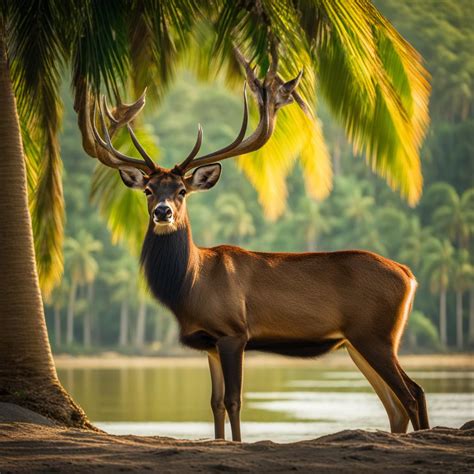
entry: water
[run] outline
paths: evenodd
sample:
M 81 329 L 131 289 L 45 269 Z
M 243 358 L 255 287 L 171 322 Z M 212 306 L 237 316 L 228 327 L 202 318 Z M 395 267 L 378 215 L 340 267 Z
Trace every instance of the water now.
M 357 370 L 326 369 L 318 363 L 286 362 L 280 366 L 277 360 L 266 365 L 248 364 L 245 370 L 244 385 L 244 404 L 242 414 L 242 430 L 245 441 L 268 439 L 280 442 L 308 439 L 346 429 L 389 430 L 389 423 L 383 407 L 368 383 Z M 194 439 L 211 438 L 213 434 L 212 416 L 209 404 L 210 396 L 210 383 L 207 367 L 194 364 L 185 365 L 181 362 L 175 366 L 171 360 L 170 365 L 153 367 L 93 368 L 72 368 L 59 370 L 59 375 L 64 385 L 98 426 L 111 433 L 167 436 Z M 474 370 L 440 370 L 427 368 L 407 371 L 426 390 L 431 424 L 458 427 L 468 420 L 474 418 Z

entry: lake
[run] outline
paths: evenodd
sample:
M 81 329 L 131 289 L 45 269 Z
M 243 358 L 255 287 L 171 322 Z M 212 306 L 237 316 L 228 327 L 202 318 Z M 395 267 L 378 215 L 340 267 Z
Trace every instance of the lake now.
M 334 367 L 332 363 L 325 367 L 324 358 L 317 361 L 291 361 L 273 358 L 263 362 L 247 364 L 244 375 L 244 388 L 242 418 L 243 437 L 247 442 L 268 439 L 280 442 L 308 439 L 346 429 L 389 430 L 388 419 L 382 405 L 368 383 L 358 371 L 350 366 Z M 161 361 L 157 366 L 128 366 L 107 368 L 75 367 L 57 369 L 63 384 L 96 425 L 113 434 L 158 435 L 194 439 L 209 438 L 213 436 L 212 414 L 210 408 L 210 377 L 204 361 L 200 363 L 181 361 L 176 365 L 171 358 L 169 363 Z M 408 374 L 424 387 L 427 394 L 428 406 L 432 426 L 440 425 L 458 427 L 468 420 L 474 418 L 474 367 L 458 369 L 428 366 L 407 370 Z M 231 428 L 227 426 L 229 438 Z

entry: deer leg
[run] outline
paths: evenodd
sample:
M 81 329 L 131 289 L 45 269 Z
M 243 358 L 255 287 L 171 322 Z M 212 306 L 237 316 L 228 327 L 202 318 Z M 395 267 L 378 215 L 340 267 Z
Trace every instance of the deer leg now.
M 217 341 L 217 346 L 224 378 L 225 388 L 224 404 L 230 421 L 233 441 L 241 441 L 240 420 L 241 397 L 242 385 L 242 376 L 243 354 L 247 340 L 241 337 L 232 337 L 228 336 L 222 338 Z
M 393 347 L 389 342 L 377 341 L 363 341 L 351 339 L 350 341 L 353 346 L 384 381 L 396 395 L 406 411 L 409 417 L 415 431 L 420 429 L 420 422 L 418 412 L 418 403 L 407 386 L 398 368 L 398 362 Z
M 430 427 L 428 414 L 426 400 L 423 388 L 410 378 L 404 371 L 397 360 L 397 365 L 400 372 L 404 380 L 410 391 L 416 400 L 418 405 L 418 412 L 420 424 L 420 429 L 429 429 Z
M 356 365 L 372 386 L 383 404 L 389 418 L 391 433 L 405 433 L 407 430 L 409 419 L 408 415 L 398 398 L 384 381 L 370 365 L 350 343 L 346 341 L 346 347 L 350 356 Z
M 218 351 L 208 351 L 208 359 L 211 377 L 212 388 L 211 405 L 214 421 L 215 439 L 225 439 L 225 417 L 224 394 L 224 379 L 219 356 Z

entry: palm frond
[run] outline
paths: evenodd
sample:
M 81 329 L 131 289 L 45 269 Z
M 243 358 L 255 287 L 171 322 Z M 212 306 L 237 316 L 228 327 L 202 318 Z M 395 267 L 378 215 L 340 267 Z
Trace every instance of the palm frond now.
M 62 189 L 58 135 L 61 119 L 61 102 L 59 92 L 61 66 L 67 55 L 64 42 L 61 18 L 65 20 L 67 16 L 63 5 L 59 2 L 42 2 L 38 0 L 30 2 L 12 2 L 8 17 L 8 47 L 12 78 L 27 156 L 27 169 L 29 173 L 30 197 L 34 195 L 31 207 L 36 256 L 42 290 L 47 294 L 59 279 L 62 272 L 62 248 L 64 217 L 64 203 Z
M 359 2 L 349 1 L 343 3 L 321 0 L 320 4 L 327 19 L 327 34 L 322 42 L 317 45 L 318 74 L 321 90 L 332 111 L 343 125 L 357 153 L 363 153 L 371 167 L 386 180 L 391 187 L 400 191 L 410 204 L 416 203 L 421 195 L 422 183 L 419 149 L 428 124 L 428 102 L 429 92 L 428 75 L 421 63 L 421 57 L 396 32 L 393 28 L 368 1 Z

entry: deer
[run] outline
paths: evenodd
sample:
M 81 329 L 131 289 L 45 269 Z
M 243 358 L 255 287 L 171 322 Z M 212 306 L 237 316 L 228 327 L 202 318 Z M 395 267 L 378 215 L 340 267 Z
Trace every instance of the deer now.
M 417 283 L 409 267 L 368 251 L 348 250 L 331 252 L 281 253 L 256 252 L 228 245 L 205 248 L 197 246 L 193 240 L 186 202 L 190 194 L 209 190 L 215 186 L 221 175 L 221 161 L 258 150 L 268 142 L 274 130 L 279 109 L 295 101 L 306 113 L 309 109 L 296 89 L 303 73 L 285 83 L 278 73 L 278 50 L 270 50 L 270 66 L 261 80 L 242 53 L 236 49 L 236 56 L 246 75 L 246 81 L 258 105 L 259 121 L 253 132 L 246 137 L 249 118 L 246 87 L 243 94 L 244 111 L 240 131 L 232 143 L 214 152 L 198 156 L 202 141 L 202 129 L 199 124 L 195 146 L 183 161 L 169 169 L 157 165 L 139 143 L 131 124 L 145 105 L 145 93 L 133 104 L 119 102 L 111 111 L 104 95 L 98 100 L 84 81 L 77 94 L 75 104 L 84 151 L 104 165 L 118 170 L 124 184 L 145 194 L 149 218 L 140 258 L 141 266 L 151 293 L 175 315 L 180 329 L 180 342 L 186 346 L 207 353 L 212 386 L 211 405 L 216 439 L 224 439 L 226 412 L 230 422 L 233 441 L 241 441 L 240 415 L 242 394 L 244 352 L 253 350 L 303 358 L 313 358 L 345 346 L 355 364 L 371 385 L 385 408 L 392 433 L 406 433 L 410 421 L 414 430 L 430 428 L 424 390 L 404 372 L 398 358 L 399 345 L 412 306 Z M 142 159 L 127 156 L 113 146 L 112 139 L 119 127 L 126 127 L 133 143 Z

